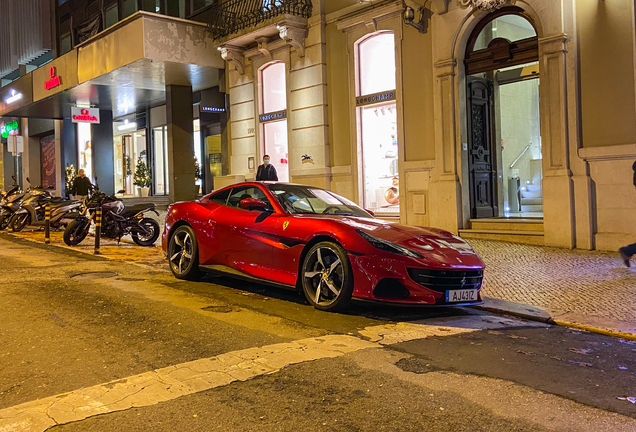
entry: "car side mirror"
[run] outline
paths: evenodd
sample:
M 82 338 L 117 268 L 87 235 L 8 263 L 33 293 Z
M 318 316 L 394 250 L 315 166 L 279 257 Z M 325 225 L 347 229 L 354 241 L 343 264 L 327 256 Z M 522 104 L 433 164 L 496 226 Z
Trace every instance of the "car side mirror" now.
M 364 210 L 372 216 L 375 217 L 375 213 L 372 211 L 368 209 L 366 209 Z
M 261 200 L 253 198 L 247 198 L 240 201 L 239 206 L 241 209 L 248 210 L 252 210 L 265 211 L 267 208 L 267 203 Z

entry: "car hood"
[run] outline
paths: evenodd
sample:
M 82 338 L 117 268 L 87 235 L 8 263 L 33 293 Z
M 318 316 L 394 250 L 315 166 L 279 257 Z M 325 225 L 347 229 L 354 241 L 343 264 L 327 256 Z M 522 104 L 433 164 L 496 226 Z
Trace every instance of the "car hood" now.
M 423 260 L 431 264 L 435 262 L 450 266 L 458 265 L 479 268 L 483 268 L 484 264 L 471 246 L 462 239 L 449 232 L 440 229 L 410 226 L 376 219 L 346 217 L 339 221 L 355 230 L 362 230 L 377 238 L 401 245 L 419 253 L 423 256 Z

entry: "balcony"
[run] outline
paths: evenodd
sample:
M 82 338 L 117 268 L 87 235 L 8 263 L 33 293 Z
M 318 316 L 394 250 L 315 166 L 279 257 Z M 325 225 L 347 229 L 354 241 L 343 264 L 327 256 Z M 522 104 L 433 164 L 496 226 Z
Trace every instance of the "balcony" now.
M 312 7 L 311 0 L 228 0 L 212 7 L 210 11 L 210 22 L 208 28 L 212 35 L 214 40 L 218 41 L 248 28 L 257 27 L 274 19 L 290 15 L 307 19 L 311 17 L 312 11 Z

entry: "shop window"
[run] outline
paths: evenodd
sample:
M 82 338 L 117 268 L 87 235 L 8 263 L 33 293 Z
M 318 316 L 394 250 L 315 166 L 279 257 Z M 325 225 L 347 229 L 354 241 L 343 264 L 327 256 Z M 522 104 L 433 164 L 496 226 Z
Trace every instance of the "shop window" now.
M 194 153 L 195 161 L 199 168 L 198 172 L 199 176 L 194 183 L 201 189 L 203 182 L 202 175 L 203 177 L 202 162 L 203 162 L 202 155 L 202 146 L 200 124 L 200 119 L 195 119 L 193 126 L 193 137 Z M 196 189 L 199 191 L 200 193 L 200 189 Z
M 357 44 L 357 88 L 358 92 L 356 100 L 357 108 L 359 143 L 359 172 L 362 195 L 361 202 L 364 207 L 380 215 L 399 216 L 399 184 L 397 123 L 395 50 L 393 33 L 383 32 L 364 39 Z
M 107 28 L 117 23 L 118 21 L 118 6 L 116 5 L 105 11 L 105 28 Z
M 263 154 L 270 155 L 270 161 L 277 171 L 279 182 L 289 182 L 288 145 L 288 136 L 287 113 L 286 68 L 285 63 L 277 62 L 268 65 L 261 69 L 260 77 L 261 81 L 261 113 L 260 117 Z
M 394 90 L 396 86 L 395 50 L 393 33 L 382 33 L 363 40 L 358 46 L 359 95 L 368 95 L 389 90 Z
M 78 169 L 82 169 L 85 171 L 85 175 L 94 183 L 93 171 L 92 148 L 92 143 L 91 124 L 87 123 L 78 123 L 77 126 L 78 152 Z
M 48 189 L 50 188 L 55 189 L 56 185 L 56 169 L 55 146 L 55 135 L 51 135 L 40 139 L 41 159 L 41 184 L 44 189 Z
M 168 143 L 167 130 L 167 126 L 153 128 L 154 140 L 154 168 L 153 173 L 154 191 L 155 195 L 168 195 L 168 182 L 167 169 L 168 165 L 167 156 L 168 152 L 167 149 Z
M 133 14 L 137 11 L 137 0 L 123 0 L 122 3 L 122 19 L 127 17 Z
M 113 122 L 114 138 L 113 136 L 114 148 L 114 166 L 115 186 L 116 190 L 124 190 L 126 195 L 138 195 L 137 190 L 138 186 L 134 185 L 134 174 L 140 158 L 148 167 L 149 161 L 148 148 L 145 129 L 127 131 L 123 133 L 121 129 L 127 129 L 121 125 L 133 124 L 135 123 L 125 123 L 117 121 Z

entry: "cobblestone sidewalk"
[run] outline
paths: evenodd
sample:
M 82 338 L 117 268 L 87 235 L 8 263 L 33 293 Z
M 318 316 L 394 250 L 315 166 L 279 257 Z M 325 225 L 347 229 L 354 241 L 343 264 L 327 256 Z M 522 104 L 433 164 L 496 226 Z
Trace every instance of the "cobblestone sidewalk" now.
M 636 268 L 629 269 L 624 266 L 617 253 L 571 250 L 471 239 L 470 243 L 478 252 L 486 264 L 484 296 L 540 307 L 554 315 L 571 315 L 596 317 L 621 322 L 632 326 L 636 326 Z

